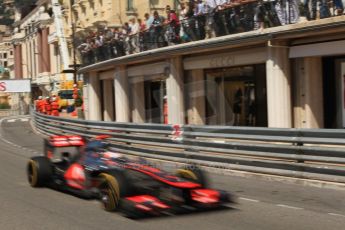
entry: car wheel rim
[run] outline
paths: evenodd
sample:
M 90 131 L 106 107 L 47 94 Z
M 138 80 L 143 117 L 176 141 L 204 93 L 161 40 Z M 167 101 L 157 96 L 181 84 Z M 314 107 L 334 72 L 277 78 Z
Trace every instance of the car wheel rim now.
M 33 171 L 31 163 L 28 168 L 28 180 L 31 185 L 32 183 L 33 175 Z
M 101 200 L 105 208 L 108 206 L 109 200 L 109 196 L 106 194 L 102 194 L 102 196 Z
M 28 177 L 28 182 L 29 182 L 31 186 L 35 186 L 37 182 L 37 174 L 35 162 L 31 161 L 30 160 L 27 171 Z
M 112 210 L 115 202 L 114 202 L 111 189 L 109 187 L 108 183 L 105 181 L 104 181 L 101 188 L 101 201 L 102 203 L 104 208 L 109 211 L 110 210 Z

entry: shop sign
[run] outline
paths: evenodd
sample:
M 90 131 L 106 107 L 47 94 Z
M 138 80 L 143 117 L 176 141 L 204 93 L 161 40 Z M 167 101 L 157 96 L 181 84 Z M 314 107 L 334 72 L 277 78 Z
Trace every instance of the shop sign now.
M 210 67 L 216 67 L 233 66 L 235 63 L 235 57 L 233 56 L 222 56 L 218 57 L 214 57 L 211 59 L 210 60 Z
M 31 92 L 31 87 L 30 80 L 2 80 L 4 81 L 0 81 L 0 92 Z

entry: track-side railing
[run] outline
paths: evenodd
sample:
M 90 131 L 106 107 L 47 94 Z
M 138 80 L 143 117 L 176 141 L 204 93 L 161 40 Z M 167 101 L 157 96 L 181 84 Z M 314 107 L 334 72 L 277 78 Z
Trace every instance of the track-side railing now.
M 65 134 L 76 134 L 91 138 L 97 135 L 106 134 L 111 136 L 108 140 L 114 150 L 121 153 L 149 158 L 185 163 L 194 163 L 205 166 L 242 171 L 290 177 L 312 179 L 333 182 L 345 183 L 345 130 L 335 129 L 290 129 L 220 126 L 210 126 L 176 125 L 121 123 L 115 122 L 92 121 L 48 116 L 33 112 L 33 119 L 36 129 L 44 135 Z

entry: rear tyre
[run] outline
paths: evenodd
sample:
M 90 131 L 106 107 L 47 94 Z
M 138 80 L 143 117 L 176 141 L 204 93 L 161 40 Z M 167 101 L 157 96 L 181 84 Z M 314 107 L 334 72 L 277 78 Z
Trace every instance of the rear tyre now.
M 199 184 L 203 187 L 207 187 L 207 179 L 205 174 L 201 169 L 194 165 L 188 165 L 190 166 L 182 169 L 178 169 L 176 173 L 177 176 L 182 178 Z
M 28 180 L 29 184 L 33 187 L 42 187 L 48 185 L 51 179 L 52 173 L 52 166 L 50 161 L 47 157 L 43 156 L 37 156 L 39 157 L 35 157 L 31 158 L 27 165 L 27 172 Z

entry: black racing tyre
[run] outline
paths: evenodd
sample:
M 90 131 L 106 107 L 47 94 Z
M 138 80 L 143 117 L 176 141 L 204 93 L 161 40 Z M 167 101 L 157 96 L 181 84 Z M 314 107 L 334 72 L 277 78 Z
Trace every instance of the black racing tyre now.
M 33 187 L 42 187 L 48 185 L 51 180 L 51 177 L 53 172 L 52 165 L 50 161 L 47 157 L 43 156 L 38 156 L 30 159 L 27 165 L 27 172 L 28 180 L 29 184 Z
M 190 166 L 180 169 L 178 169 L 176 173 L 177 176 L 182 178 L 199 184 L 203 187 L 207 187 L 208 182 L 205 174 L 201 169 L 194 165 L 188 165 Z
M 125 178 L 123 173 L 100 173 L 99 175 L 100 183 L 99 188 L 101 195 L 101 201 L 105 210 L 110 212 L 115 211 L 119 208 L 120 204 L 120 199 L 126 195 L 127 194 L 126 187 L 127 189 Z

